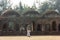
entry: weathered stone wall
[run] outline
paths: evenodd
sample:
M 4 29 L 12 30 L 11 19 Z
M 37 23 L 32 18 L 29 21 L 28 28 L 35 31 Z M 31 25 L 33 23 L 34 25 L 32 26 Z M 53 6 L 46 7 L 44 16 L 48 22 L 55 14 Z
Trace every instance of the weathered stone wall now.
M 0 17 L 0 35 L 26 35 L 27 27 L 29 25 L 31 26 L 31 36 L 33 34 L 33 35 L 38 35 L 38 34 L 41 34 L 41 35 L 44 34 L 45 35 L 45 34 L 59 34 L 59 29 L 58 29 L 59 27 L 58 27 L 60 23 L 60 17 L 58 15 L 60 15 L 55 12 L 52 12 L 50 11 L 52 16 L 52 13 L 54 13 L 57 14 L 56 16 L 58 16 L 58 17 L 54 17 L 54 18 L 53 17 L 50 17 L 50 16 L 48 17 L 48 15 L 47 14 L 43 14 L 42 16 L 37 11 L 29 11 L 29 12 L 26 12 L 26 14 L 23 15 L 22 17 L 21 16 L 19 16 L 19 14 L 17 12 L 14 11 L 14 12 L 13 11 L 7 11 L 6 13 L 3 13 L 2 17 Z M 9 27 L 8 27 L 9 22 L 14 22 L 14 24 L 15 26 L 13 31 L 9 31 Z M 54 24 L 56 24 L 56 31 L 53 30 L 52 28 L 52 23 L 55 22 Z M 22 32 L 20 32 L 20 28 L 22 26 L 25 27 L 25 31 Z M 12 14 L 8 16 L 6 16 L 7 14 L 13 13 L 13 15 L 18 15 L 14 17 L 11 17 Z M 30 12 L 31 14 L 35 15 L 34 17 L 26 16 L 27 14 L 30 15 Z M 6 31 L 3 31 L 4 29 L 3 28 L 4 26 L 6 26 Z M 48 12 L 49 15 L 51 14 Z M 36 16 L 37 14 L 38 16 Z M 18 29 L 18 31 L 16 31 Z M 16 13 L 14 14 L 14 13 Z M 6 15 L 4 16 L 4 15 Z M 24 16 L 24 15 L 26 15 Z M 35 13 L 35 14 L 34 13 Z M 46 16 L 45 15 L 46 15 Z M 19 17 L 18 16 L 19 16 Z M 36 16 L 36 17 L 35 16 Z M 49 28 L 48 28 L 49 27 Z M 46 29 L 47 28 L 47 29 Z

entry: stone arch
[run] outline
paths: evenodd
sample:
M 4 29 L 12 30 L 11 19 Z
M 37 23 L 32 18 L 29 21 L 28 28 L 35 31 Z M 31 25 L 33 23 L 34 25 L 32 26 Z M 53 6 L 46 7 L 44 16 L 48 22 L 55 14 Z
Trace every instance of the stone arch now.
M 37 31 L 42 31 L 42 24 L 37 24 Z
M 15 21 L 5 21 L 7 22 L 3 23 L 2 30 L 5 31 L 19 31 L 19 23 L 18 23 Z
M 6 23 L 8 22 L 4 23 L 2 29 L 3 31 L 7 31 L 8 29 L 8 23 Z
M 20 30 L 20 26 L 19 23 L 16 22 L 15 27 L 15 31 L 19 31 Z
M 50 24 L 48 23 L 49 24 L 45 24 L 45 31 L 50 31 Z

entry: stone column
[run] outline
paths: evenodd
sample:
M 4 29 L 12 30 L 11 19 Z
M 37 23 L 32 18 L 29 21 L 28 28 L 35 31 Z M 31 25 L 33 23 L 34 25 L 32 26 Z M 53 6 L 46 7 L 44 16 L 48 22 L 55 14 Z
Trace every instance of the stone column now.
M 31 24 L 31 28 L 33 29 L 30 30 L 34 31 L 33 28 L 33 24 Z
M 2 25 L 0 25 L 0 35 L 2 35 Z
M 45 31 L 45 27 L 43 23 L 42 25 L 42 29 L 41 27 L 42 32 Z
M 34 23 L 33 26 L 33 31 L 36 31 L 36 25 L 38 24 Z
M 35 31 L 37 31 L 37 25 L 39 24 L 35 24 Z
M 58 32 L 59 31 L 58 28 L 58 23 L 56 26 L 56 31 Z
M 52 32 L 52 24 L 50 22 L 50 32 Z

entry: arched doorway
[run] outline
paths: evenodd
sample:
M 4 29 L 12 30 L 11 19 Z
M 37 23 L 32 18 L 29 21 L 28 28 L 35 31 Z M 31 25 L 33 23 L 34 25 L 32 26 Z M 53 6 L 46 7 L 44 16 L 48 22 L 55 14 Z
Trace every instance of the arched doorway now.
M 3 29 L 3 32 L 6 32 L 8 29 L 8 25 L 9 24 L 5 23 L 3 25 L 2 31 Z
M 14 23 L 14 22 L 8 22 L 8 25 L 9 31 L 14 31 L 15 24 Z
M 45 31 L 50 31 L 50 24 L 45 24 Z
M 9 31 L 19 31 L 19 24 L 15 22 L 10 22 L 8 23 Z
M 16 23 L 12 21 L 4 23 L 3 27 L 2 28 L 2 35 L 10 35 L 19 34 L 19 24 Z
M 15 31 L 19 31 L 19 24 L 12 21 L 9 22 L 5 23 L 4 22 L 2 29 L 2 30 L 6 32 L 6 31 L 10 32 Z
M 15 26 L 15 30 L 18 31 L 19 31 L 20 28 L 18 23 L 16 23 Z
M 2 34 L 0 35 L 7 35 L 8 29 L 8 23 L 4 23 L 2 27 Z
M 52 24 L 52 31 L 56 31 L 56 21 L 53 21 Z
M 40 24 L 38 24 L 37 27 L 37 31 L 42 31 L 41 28 L 42 30 L 42 25 Z

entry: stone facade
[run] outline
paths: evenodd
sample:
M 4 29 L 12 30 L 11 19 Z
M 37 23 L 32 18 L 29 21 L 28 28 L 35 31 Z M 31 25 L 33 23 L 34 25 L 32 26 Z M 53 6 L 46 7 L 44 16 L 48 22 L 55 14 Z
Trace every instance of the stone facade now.
M 60 14 L 57 12 L 52 10 L 50 11 L 44 12 L 46 13 L 41 14 L 36 11 L 32 11 L 30 10 L 26 12 L 21 16 L 20 14 L 19 16 L 19 13 L 13 10 L 6 10 L 8 11 L 3 11 L 5 12 L 1 13 L 0 18 L 0 35 L 2 36 L 7 35 L 5 36 L 10 35 L 26 35 L 27 28 L 30 28 L 31 32 L 31 35 L 60 35 Z M 31 26 L 28 26 L 29 25 Z

